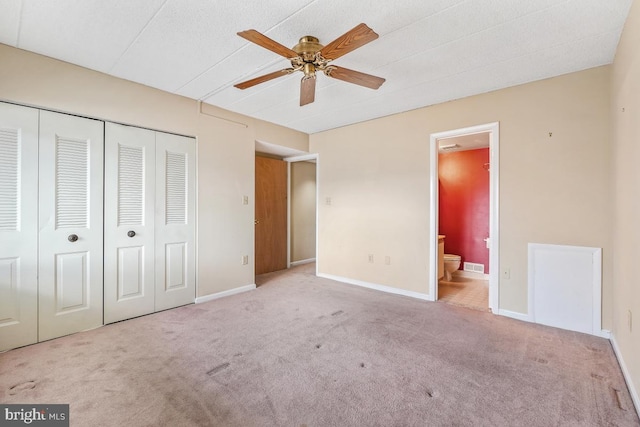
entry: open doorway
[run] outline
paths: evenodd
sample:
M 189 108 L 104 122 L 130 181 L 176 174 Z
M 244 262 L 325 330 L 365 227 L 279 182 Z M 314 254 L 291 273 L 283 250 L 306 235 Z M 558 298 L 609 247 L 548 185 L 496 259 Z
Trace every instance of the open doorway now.
M 289 163 L 289 181 L 288 240 L 289 244 L 288 251 L 288 266 L 290 267 L 307 264 L 314 264 L 313 268 L 317 276 L 317 242 L 318 218 L 317 214 L 318 200 L 318 154 L 306 154 L 304 155 L 287 157 L 283 159 Z
M 291 267 L 302 265 L 312 270 L 312 274 L 317 274 L 316 256 L 317 252 L 317 211 L 318 155 L 262 141 L 256 141 L 255 228 L 255 276 L 267 276 L 277 272 L 284 272 Z M 264 261 L 275 261 L 265 266 Z M 256 279 L 256 286 L 263 282 Z
M 446 301 L 478 309 L 498 310 L 498 169 L 498 122 L 439 133 L 431 135 L 431 183 L 430 220 L 431 250 L 430 299 Z

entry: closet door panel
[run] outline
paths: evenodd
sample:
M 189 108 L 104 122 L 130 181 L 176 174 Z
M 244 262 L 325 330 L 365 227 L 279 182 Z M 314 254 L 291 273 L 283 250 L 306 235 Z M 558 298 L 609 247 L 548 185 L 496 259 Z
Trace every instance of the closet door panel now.
M 155 241 L 156 253 L 156 282 L 155 307 L 157 311 L 192 303 L 195 299 L 195 159 L 196 152 L 195 139 L 157 132 L 156 137 L 156 223 Z
M 22 346 L 37 342 L 37 298 L 38 286 L 37 282 L 38 198 L 38 110 L 0 102 L 0 351 Z
M 40 111 L 39 159 L 39 229 L 39 340 L 42 341 L 103 325 L 103 174 L 104 124 L 99 121 L 45 111 Z
M 143 129 L 110 123 L 106 123 L 105 136 L 105 302 L 105 323 L 110 323 L 154 312 L 154 261 L 155 181 L 155 132 Z

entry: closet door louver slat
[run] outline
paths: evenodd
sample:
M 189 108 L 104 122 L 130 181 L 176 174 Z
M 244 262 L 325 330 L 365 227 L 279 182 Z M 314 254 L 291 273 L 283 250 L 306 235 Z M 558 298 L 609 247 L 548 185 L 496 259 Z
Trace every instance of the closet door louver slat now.
M 20 227 L 20 185 L 21 167 L 20 154 L 21 150 L 18 130 L 4 128 L 0 130 L 0 231 L 18 231 Z
M 166 224 L 186 224 L 187 196 L 187 157 L 186 153 L 178 153 L 167 151 L 166 156 Z
M 88 141 L 62 137 L 56 135 L 56 157 L 55 188 L 56 210 L 55 208 L 56 228 L 84 228 L 88 226 L 89 194 L 90 179 L 89 172 L 89 148 Z
M 145 193 L 145 148 L 141 147 L 118 144 L 118 226 L 125 225 L 143 225 L 143 220 Z

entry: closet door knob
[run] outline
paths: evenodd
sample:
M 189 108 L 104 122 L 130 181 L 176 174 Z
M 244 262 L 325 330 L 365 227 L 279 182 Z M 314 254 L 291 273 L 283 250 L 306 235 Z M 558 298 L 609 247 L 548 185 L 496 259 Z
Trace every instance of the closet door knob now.
M 68 236 L 68 241 L 72 242 L 76 242 L 78 240 L 78 236 L 76 234 L 72 234 Z
M 133 237 L 136 235 L 135 231 L 131 230 L 129 231 L 128 231 L 127 235 L 132 238 Z

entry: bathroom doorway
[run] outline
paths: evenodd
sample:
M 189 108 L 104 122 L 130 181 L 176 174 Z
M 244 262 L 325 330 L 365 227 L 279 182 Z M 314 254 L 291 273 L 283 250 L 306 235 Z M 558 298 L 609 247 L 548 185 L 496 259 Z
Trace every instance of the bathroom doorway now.
M 439 300 L 478 309 L 491 309 L 495 314 L 498 309 L 498 217 L 498 122 L 484 125 L 444 132 L 431 135 L 431 202 L 430 217 L 431 253 L 430 296 L 432 300 Z

